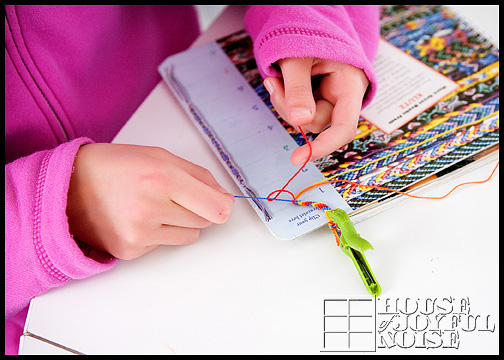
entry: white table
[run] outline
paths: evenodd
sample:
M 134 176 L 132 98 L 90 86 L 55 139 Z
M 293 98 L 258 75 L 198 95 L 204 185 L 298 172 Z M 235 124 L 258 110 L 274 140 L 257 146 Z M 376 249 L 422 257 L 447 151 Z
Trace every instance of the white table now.
M 55 289 L 32 300 L 21 348 L 21 354 L 82 352 L 88 354 L 113 354 L 153 353 L 157 354 L 295 353 L 319 354 L 325 350 L 341 349 L 343 342 L 328 332 L 333 327 L 346 327 L 330 322 L 341 318 L 330 318 L 332 305 L 351 304 L 350 315 L 358 315 L 355 305 L 368 303 L 375 307 L 374 314 L 363 333 L 351 333 L 351 351 L 374 351 L 381 354 L 438 354 L 498 353 L 499 345 L 499 240 L 498 171 L 492 180 L 484 184 L 462 187 L 442 201 L 406 199 L 390 209 L 356 225 L 358 232 L 376 248 L 365 253 L 383 290 L 379 300 L 373 300 L 367 292 L 350 260 L 336 246 L 329 228 L 322 228 L 293 241 L 276 241 L 246 201 L 237 200 L 229 222 L 203 230 L 199 242 L 186 247 L 164 247 L 133 261 L 120 261 L 111 271 Z M 239 190 L 207 146 L 165 85 L 160 82 L 117 136 L 113 142 L 159 146 L 210 170 L 222 186 L 239 195 Z M 197 45 L 241 28 L 244 7 L 231 5 L 197 42 Z M 498 42 L 498 7 L 461 7 L 457 9 Z M 444 194 L 459 182 L 485 179 L 497 161 L 492 162 L 424 193 L 433 196 Z M 401 332 L 401 323 L 416 303 L 420 306 L 410 317 L 410 331 Z M 350 326 L 349 331 L 359 330 L 356 320 L 369 321 L 366 317 L 342 317 Z M 432 332 L 434 318 L 442 319 L 442 336 Z M 363 339 L 374 320 L 375 344 Z M 437 305 L 431 315 L 422 315 L 421 308 L 433 303 Z M 423 333 L 418 323 L 428 317 L 431 324 Z M 426 226 L 416 227 L 416 220 L 427 216 L 430 220 Z M 387 319 L 395 321 L 382 331 Z M 448 320 L 456 322 L 450 332 Z M 417 325 L 411 325 L 416 316 Z

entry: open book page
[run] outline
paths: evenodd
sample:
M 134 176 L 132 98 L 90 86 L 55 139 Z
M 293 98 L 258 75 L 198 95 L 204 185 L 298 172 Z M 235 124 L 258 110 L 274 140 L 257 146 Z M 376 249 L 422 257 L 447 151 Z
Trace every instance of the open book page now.
M 437 173 L 442 173 L 455 164 L 464 165 L 477 154 L 497 146 L 499 142 L 499 50 L 446 7 L 434 5 L 409 6 L 381 6 L 381 18 L 380 22 L 382 38 L 376 68 L 380 88 L 387 89 L 402 88 L 403 98 L 394 93 L 378 95 L 363 113 L 359 121 L 357 135 L 350 144 L 313 163 L 324 178 L 333 181 L 331 185 L 349 207 L 353 216 L 391 196 L 388 190 L 365 187 L 361 185 L 379 186 L 397 190 L 404 190 L 416 183 Z M 254 59 L 252 43 L 248 34 L 242 31 L 223 38 L 216 42 L 245 80 L 294 141 L 293 146 L 305 144 L 304 138 L 278 115 L 270 102 Z M 215 90 L 236 85 L 217 82 L 210 67 L 206 67 L 208 85 Z M 390 66 L 383 66 L 393 61 L 400 61 L 402 73 L 391 74 Z M 325 195 L 320 188 L 305 193 L 308 198 Z M 265 174 L 280 166 L 271 164 L 256 170 Z M 229 98 L 231 105 L 226 111 L 244 105 Z M 253 121 L 254 110 L 246 109 L 248 113 Z M 317 134 L 308 134 L 308 141 L 313 140 Z M 198 95 L 191 98 L 199 106 Z M 233 149 L 231 156 L 238 153 Z

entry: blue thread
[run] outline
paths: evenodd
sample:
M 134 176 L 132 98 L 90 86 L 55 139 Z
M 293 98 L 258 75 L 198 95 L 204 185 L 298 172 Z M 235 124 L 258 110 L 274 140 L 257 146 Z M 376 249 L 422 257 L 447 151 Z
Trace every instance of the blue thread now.
M 278 201 L 291 202 L 292 204 L 292 200 L 285 199 L 271 198 L 270 199 L 266 198 L 257 197 L 247 196 L 242 196 L 234 195 L 235 198 L 239 198 L 250 199 L 262 200 L 273 201 L 273 200 Z

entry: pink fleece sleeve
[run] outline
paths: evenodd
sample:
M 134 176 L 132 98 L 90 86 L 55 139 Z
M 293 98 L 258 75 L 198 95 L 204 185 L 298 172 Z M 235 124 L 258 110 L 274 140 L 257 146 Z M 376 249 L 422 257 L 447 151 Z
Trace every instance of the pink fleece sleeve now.
M 370 85 L 363 101 L 363 107 L 369 104 L 376 91 L 376 77 L 372 67 L 372 63 L 376 55 L 380 35 L 379 20 L 379 7 L 374 5 L 308 5 L 304 6 L 282 5 L 256 5 L 248 7 L 245 19 L 245 27 L 254 42 L 254 52 L 259 69 L 263 77 L 272 76 L 280 77 L 281 75 L 273 65 L 282 58 L 297 57 L 315 57 L 334 60 L 350 64 L 363 70 L 369 79 Z
M 46 151 L 40 151 L 5 165 L 5 315 L 6 321 L 27 306 L 32 298 L 52 288 L 62 285 L 70 280 L 83 278 L 103 271 L 110 268 L 116 260 L 111 256 L 84 246 L 80 248 L 70 234 L 66 212 L 67 193 L 74 160 L 80 146 L 93 141 L 87 138 L 80 138 Z

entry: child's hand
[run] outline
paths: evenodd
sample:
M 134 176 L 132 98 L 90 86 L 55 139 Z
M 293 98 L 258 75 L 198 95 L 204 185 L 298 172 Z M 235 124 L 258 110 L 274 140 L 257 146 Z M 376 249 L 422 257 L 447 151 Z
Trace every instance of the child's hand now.
M 264 80 L 264 85 L 270 93 L 271 101 L 281 117 L 295 127 L 301 126 L 304 131 L 320 133 L 312 143 L 313 152 L 311 160 L 316 160 L 338 149 L 353 140 L 355 136 L 363 99 L 369 83 L 368 79 L 363 70 L 348 64 L 336 61 L 316 58 L 286 58 L 278 61 L 284 80 L 270 76 Z M 309 148 L 305 145 L 295 150 L 290 158 L 293 165 L 301 165 L 309 155 Z M 312 91 L 312 76 L 321 75 L 320 86 Z
M 67 213 L 69 219 L 70 233 L 83 242 L 121 259 L 134 259 L 161 245 L 181 245 L 193 243 L 198 237 L 201 229 L 209 226 L 213 223 L 223 223 L 228 219 L 234 203 L 234 197 L 221 187 L 207 170 L 176 156 L 161 148 L 130 145 L 106 144 L 99 143 L 85 145 L 80 148 L 75 161 L 68 194 Z

